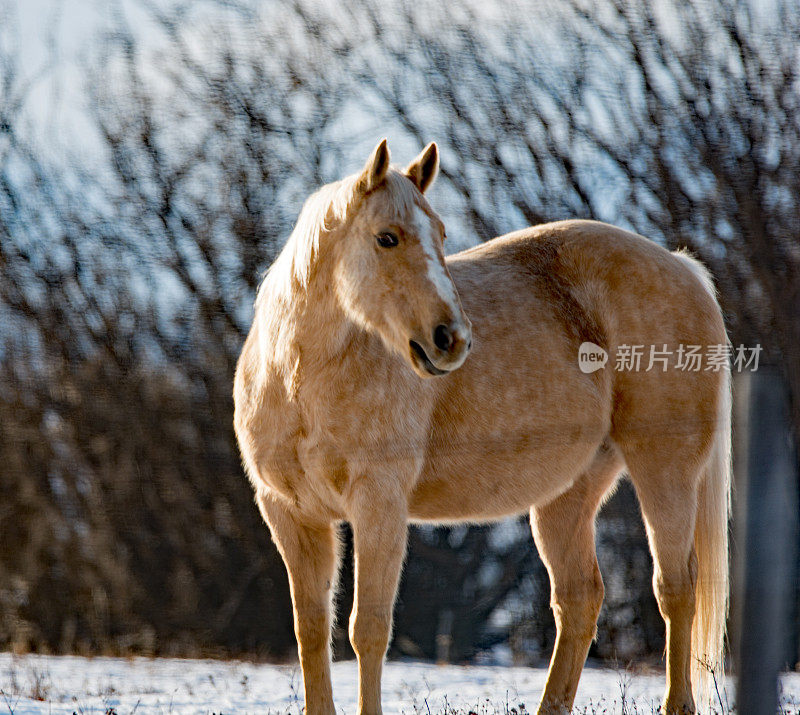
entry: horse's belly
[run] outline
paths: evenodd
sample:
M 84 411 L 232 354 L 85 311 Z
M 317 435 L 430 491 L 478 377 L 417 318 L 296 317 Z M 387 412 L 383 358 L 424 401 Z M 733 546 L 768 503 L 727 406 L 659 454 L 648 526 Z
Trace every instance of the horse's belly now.
M 491 520 L 526 511 L 532 506 L 547 503 L 570 487 L 594 456 L 603 436 L 599 432 L 597 436 L 581 435 L 573 440 L 532 447 L 510 441 L 498 442 L 475 440 L 470 447 L 453 453 L 441 452 L 427 461 L 410 499 L 410 517 L 415 520 L 448 521 L 474 521 Z

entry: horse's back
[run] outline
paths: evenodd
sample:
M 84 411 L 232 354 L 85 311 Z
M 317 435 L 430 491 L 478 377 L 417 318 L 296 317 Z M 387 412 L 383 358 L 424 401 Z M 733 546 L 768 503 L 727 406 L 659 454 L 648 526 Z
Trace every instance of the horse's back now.
M 720 334 L 722 326 L 717 305 L 706 286 L 684 260 L 650 240 L 626 230 L 597 221 L 569 220 L 535 226 L 511 233 L 449 257 L 448 264 L 457 284 L 464 280 L 486 285 L 484 278 L 493 266 L 508 271 L 542 277 L 568 291 L 597 321 L 611 323 L 605 328 L 613 333 L 620 318 L 614 312 L 620 310 L 638 313 L 644 320 L 638 320 L 635 314 L 625 314 L 624 319 L 628 327 L 638 330 L 656 322 L 660 329 L 674 321 L 674 307 L 690 306 Z
M 467 308 L 471 305 L 478 320 L 498 298 L 515 299 L 510 293 L 522 290 L 532 309 L 549 302 L 574 348 L 574 339 L 589 340 L 608 350 L 617 350 L 621 345 L 700 344 L 704 346 L 724 344 L 726 339 L 721 313 L 701 266 L 685 256 L 676 255 L 647 239 L 619 228 L 595 221 L 571 220 L 536 226 L 501 237 L 450 257 L 449 266 Z

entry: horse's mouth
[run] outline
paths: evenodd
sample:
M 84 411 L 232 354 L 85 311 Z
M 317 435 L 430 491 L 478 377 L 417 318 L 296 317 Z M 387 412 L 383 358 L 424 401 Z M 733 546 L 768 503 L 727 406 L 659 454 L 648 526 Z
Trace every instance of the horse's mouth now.
M 412 339 L 409 343 L 411 351 L 411 356 L 414 363 L 421 369 L 433 376 L 440 376 L 448 374 L 451 371 L 439 369 L 433 364 L 420 344 Z

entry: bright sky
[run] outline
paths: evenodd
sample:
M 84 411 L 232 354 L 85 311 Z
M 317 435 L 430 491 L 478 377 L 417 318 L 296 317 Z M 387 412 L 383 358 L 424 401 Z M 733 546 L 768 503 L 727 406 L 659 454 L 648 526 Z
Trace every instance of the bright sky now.
M 31 82 L 31 88 L 26 101 L 26 113 L 36 140 L 52 153 L 51 158 L 68 155 L 84 158 L 94 156 L 99 150 L 99 142 L 85 110 L 87 76 L 85 67 L 90 66 L 99 49 L 96 39 L 115 25 L 120 17 L 136 32 L 144 45 L 159 33 L 148 31 L 146 15 L 141 0 L 0 0 L 0 42 L 6 47 L 17 48 L 22 85 Z M 165 7 L 176 3 L 172 0 L 154 0 Z
M 26 103 L 28 116 L 33 120 L 33 129 L 38 139 L 45 145 L 52 148 L 66 148 L 79 153 L 97 147 L 89 134 L 89 127 L 82 110 L 85 78 L 80 70 L 80 62 L 92 49 L 91 39 L 109 25 L 112 7 L 117 3 L 113 0 L 11 0 L 4 4 L 0 1 L 0 26 L 7 17 L 9 21 L 5 29 L 11 42 L 18 50 L 20 75 L 26 80 L 32 80 L 33 84 Z
M 34 135 L 48 148 L 76 146 L 76 138 L 85 135 L 87 131 L 80 109 L 81 79 L 77 70 L 77 58 L 87 47 L 87 38 L 99 28 L 100 14 L 93 0 L 12 0 L 0 6 L 0 23 L 6 24 L 3 34 L 8 38 L 5 44 L 17 48 L 21 85 L 33 82 L 26 101 L 26 114 L 32 121 Z M 48 66 L 53 66 L 53 71 L 45 71 Z

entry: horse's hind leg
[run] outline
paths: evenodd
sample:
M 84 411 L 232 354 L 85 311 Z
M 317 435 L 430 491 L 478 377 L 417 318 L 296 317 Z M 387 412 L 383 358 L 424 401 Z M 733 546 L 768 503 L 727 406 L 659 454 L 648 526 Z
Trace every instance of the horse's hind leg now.
M 539 553 L 548 571 L 551 584 L 551 603 L 556 623 L 557 635 L 544 692 L 538 711 L 539 715 L 568 713 L 572 706 L 581 672 L 593 637 L 604 593 L 603 584 L 596 557 L 594 537 L 594 517 L 600 502 L 623 466 L 620 455 L 612 443 L 606 443 L 598 452 L 593 462 L 569 490 L 546 505 L 531 509 L 531 526 Z
M 306 715 L 335 715 L 330 674 L 330 647 L 331 603 L 337 570 L 338 544 L 334 526 L 330 524 L 307 524 L 300 520 L 280 502 L 263 493 L 258 493 L 256 499 L 263 517 L 270 527 L 273 539 L 283 558 L 288 572 L 294 613 L 294 625 L 303 676 Z
M 697 562 L 694 546 L 694 538 L 700 470 L 695 461 L 687 456 L 687 440 L 682 445 L 674 444 L 673 458 L 665 458 L 664 449 L 646 448 L 627 451 L 625 458 L 640 502 L 654 563 L 653 588 L 659 608 L 666 625 L 667 682 L 663 711 L 666 715 L 695 712 L 691 680 L 691 632 L 695 609 L 695 588 L 697 576 Z

